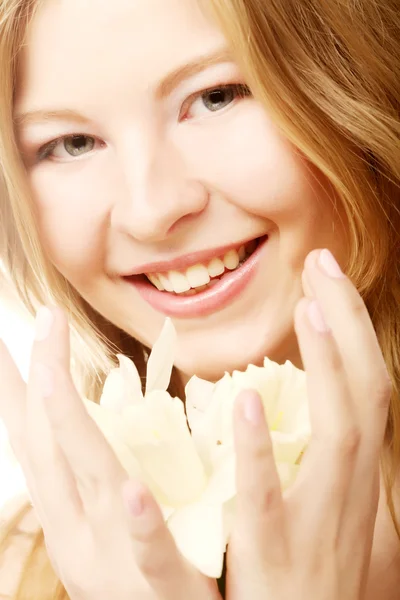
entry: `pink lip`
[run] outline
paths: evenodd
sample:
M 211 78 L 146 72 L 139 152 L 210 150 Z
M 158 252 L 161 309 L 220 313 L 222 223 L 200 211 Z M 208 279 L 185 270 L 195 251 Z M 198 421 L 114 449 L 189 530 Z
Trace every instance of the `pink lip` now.
M 193 265 L 206 262 L 217 256 L 221 256 L 233 249 L 237 249 L 253 240 L 255 238 L 251 238 L 238 243 L 205 250 L 191 253 L 168 261 L 160 261 L 144 264 L 137 267 L 127 273 L 121 275 L 124 277 L 128 277 L 136 275 L 152 273 L 164 273 L 173 270 L 183 270 Z
M 140 279 L 136 277 L 130 278 L 125 278 L 154 309 L 168 316 L 180 318 L 193 318 L 205 316 L 222 309 L 240 294 L 255 275 L 259 265 L 261 255 L 269 238 L 266 237 L 242 266 L 231 272 L 225 273 L 220 281 L 210 288 L 191 296 L 182 296 L 160 291 L 144 278 Z

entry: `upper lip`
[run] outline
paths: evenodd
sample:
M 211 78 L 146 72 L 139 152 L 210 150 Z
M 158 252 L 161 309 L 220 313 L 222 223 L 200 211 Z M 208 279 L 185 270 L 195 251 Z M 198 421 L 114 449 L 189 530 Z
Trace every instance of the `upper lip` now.
M 258 239 L 263 236 L 260 236 L 248 238 L 239 242 L 227 245 L 199 251 L 186 254 L 167 261 L 157 261 L 140 265 L 136 267 L 128 273 L 122 274 L 122 277 L 128 277 L 136 275 L 151 273 L 161 273 L 176 270 L 182 270 L 191 266 L 209 261 L 213 258 L 221 256 L 233 249 L 237 249 L 253 240 Z

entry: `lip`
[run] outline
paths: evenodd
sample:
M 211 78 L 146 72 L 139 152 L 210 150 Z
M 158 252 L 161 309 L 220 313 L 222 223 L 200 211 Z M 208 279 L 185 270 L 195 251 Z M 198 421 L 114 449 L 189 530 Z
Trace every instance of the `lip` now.
M 164 273 L 173 270 L 182 270 L 197 264 L 207 262 L 215 257 L 223 255 L 229 251 L 234 249 L 238 250 L 242 246 L 257 238 L 248 238 L 238 243 L 223 246 L 211 249 L 189 253 L 189 254 L 166 261 L 160 261 L 144 264 L 137 267 L 127 273 L 121 275 L 122 277 L 127 278 L 133 276 L 150 273 Z M 260 235 L 258 238 L 265 237 Z
M 144 278 L 128 277 L 123 278 L 128 283 L 134 286 L 141 296 L 156 310 L 170 317 L 183 318 L 190 318 L 203 317 L 222 309 L 237 298 L 244 290 L 255 275 L 258 269 L 262 254 L 268 241 L 268 235 L 259 242 L 256 249 L 246 262 L 235 270 L 224 274 L 221 280 L 209 288 L 192 296 L 182 296 L 167 292 L 160 291 Z

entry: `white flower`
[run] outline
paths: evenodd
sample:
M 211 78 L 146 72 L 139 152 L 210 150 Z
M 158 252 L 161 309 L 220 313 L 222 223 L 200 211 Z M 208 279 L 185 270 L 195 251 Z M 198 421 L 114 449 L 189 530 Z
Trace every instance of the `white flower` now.
M 160 505 L 169 528 L 182 554 L 200 570 L 212 578 L 221 576 L 227 535 L 225 530 L 223 504 L 235 495 L 234 460 L 233 452 L 222 451 L 212 465 L 204 463 L 188 427 L 183 402 L 177 398 L 173 398 L 165 391 L 169 383 L 172 368 L 176 334 L 171 322 L 168 318 L 160 337 L 154 346 L 148 361 L 146 394 L 142 394 L 140 377 L 133 362 L 125 356 L 118 355 L 120 367 L 112 370 L 107 378 L 99 405 L 84 401 L 89 413 L 97 423 L 129 475 L 138 479 L 147 485 Z
M 288 363 L 280 366 L 266 359 L 262 369 L 250 365 L 244 373 L 235 371 L 230 377 L 227 373 L 216 385 L 193 376 L 186 388 L 187 420 L 182 400 L 169 396 L 167 391 L 173 364 L 176 334 L 171 321 L 167 319 L 160 336 L 153 348 L 147 364 L 146 392 L 143 396 L 140 378 L 134 363 L 125 356 L 118 355 L 120 367 L 112 370 L 106 381 L 99 406 L 91 402 L 85 401 L 88 410 L 103 432 L 129 476 L 139 479 L 147 485 L 160 505 L 169 528 L 182 554 L 204 574 L 215 578 L 221 576 L 224 554 L 232 526 L 236 492 L 232 413 L 234 400 L 241 389 L 256 389 L 261 395 L 271 431 L 276 459 L 282 483 L 285 487 L 292 481 L 298 460 L 307 442 L 309 435 L 307 400 L 305 388 L 305 374 Z
M 241 390 L 255 389 L 260 395 L 271 434 L 275 459 L 283 488 L 287 487 L 293 480 L 298 468 L 298 463 L 310 437 L 310 429 L 305 372 L 296 368 L 289 360 L 282 366 L 265 358 L 263 367 L 249 366 L 245 372 L 234 371 L 231 376 L 227 374 L 213 386 L 197 378 L 192 378 L 186 387 L 186 405 L 189 424 L 197 446 L 202 448 L 205 455 L 215 452 L 215 447 L 233 447 L 233 403 Z

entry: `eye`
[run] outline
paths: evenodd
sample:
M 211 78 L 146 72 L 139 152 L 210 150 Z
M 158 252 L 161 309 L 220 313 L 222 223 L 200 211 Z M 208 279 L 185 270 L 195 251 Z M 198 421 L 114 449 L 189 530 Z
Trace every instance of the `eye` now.
M 60 138 L 59 138 L 47 144 L 40 149 L 38 153 L 38 160 L 41 161 L 48 159 L 57 159 L 61 160 L 71 158 L 75 158 L 91 152 L 94 148 L 96 144 L 96 139 L 90 136 L 87 136 L 83 134 L 74 134 Z
M 231 87 L 226 86 L 209 91 L 202 94 L 201 99 L 204 105 L 208 110 L 212 111 L 216 111 L 220 110 L 231 103 L 235 98 L 235 90 Z
M 251 92 L 247 86 L 243 84 L 230 84 L 226 85 L 222 85 L 211 88 L 193 96 L 185 103 L 183 114 L 184 119 L 199 117 L 208 113 L 220 111 L 227 107 L 238 99 L 250 96 Z
M 82 135 L 75 135 L 68 138 L 64 138 L 63 143 L 64 148 L 69 155 L 73 156 L 78 156 L 92 150 L 95 144 L 94 138 L 89 137 Z

